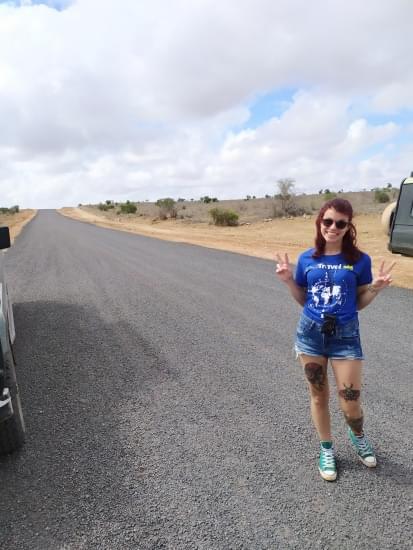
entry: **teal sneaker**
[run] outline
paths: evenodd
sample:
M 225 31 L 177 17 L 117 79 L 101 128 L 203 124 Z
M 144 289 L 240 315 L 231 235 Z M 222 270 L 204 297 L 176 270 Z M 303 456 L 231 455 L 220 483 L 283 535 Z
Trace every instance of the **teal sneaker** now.
M 369 442 L 364 434 L 360 436 L 354 434 L 350 427 L 348 429 L 348 434 L 351 442 L 361 462 L 366 466 L 370 468 L 376 467 L 377 463 L 373 450 Z
M 332 442 L 328 441 L 322 441 L 320 444 L 319 469 L 320 474 L 323 479 L 329 481 L 335 481 L 337 477 L 337 473 L 336 464 Z

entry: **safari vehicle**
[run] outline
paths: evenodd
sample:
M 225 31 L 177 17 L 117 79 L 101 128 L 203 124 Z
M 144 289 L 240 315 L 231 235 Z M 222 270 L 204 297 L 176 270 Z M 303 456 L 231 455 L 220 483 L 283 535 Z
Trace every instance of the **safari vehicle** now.
M 15 338 L 15 331 L 12 304 L 8 294 L 4 270 L 4 249 L 10 248 L 10 235 L 8 227 L 0 227 L 0 297 L 1 301 L 0 314 L 0 455 L 11 453 L 21 447 L 25 438 L 25 429 L 15 369 L 15 361 L 12 348 Z
M 401 183 L 399 195 L 397 201 L 392 203 L 387 206 L 382 215 L 382 224 L 386 233 L 389 235 L 389 240 L 388 247 L 391 252 L 396 253 L 413 256 L 413 171 L 409 177 L 404 179 Z

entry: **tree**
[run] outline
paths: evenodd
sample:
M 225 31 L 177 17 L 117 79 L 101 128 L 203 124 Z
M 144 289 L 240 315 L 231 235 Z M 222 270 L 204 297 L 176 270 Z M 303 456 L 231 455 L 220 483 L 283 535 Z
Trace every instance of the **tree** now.
M 278 196 L 281 201 L 281 207 L 284 212 L 286 211 L 289 204 L 294 194 L 294 186 L 295 180 L 291 178 L 282 178 L 277 181 L 278 188 L 279 192 Z

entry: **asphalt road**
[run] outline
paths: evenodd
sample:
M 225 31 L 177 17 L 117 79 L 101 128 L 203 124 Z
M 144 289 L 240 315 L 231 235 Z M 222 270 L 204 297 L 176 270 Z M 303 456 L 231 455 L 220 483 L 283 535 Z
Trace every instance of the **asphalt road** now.
M 292 350 L 294 329 L 300 311 L 273 274 L 274 266 L 269 261 L 112 231 L 68 219 L 52 211 L 43 211 L 26 227 L 6 256 L 9 287 L 15 303 L 18 372 L 27 427 L 27 443 L 21 452 L 0 460 L 0 549 L 254 549 L 411 549 L 412 531 L 412 352 L 413 292 L 392 288 L 381 294 L 361 316 L 364 350 L 367 356 L 363 397 L 368 433 L 376 448 L 379 464 L 376 470 L 367 470 L 354 456 L 345 434 L 345 426 L 334 396 L 331 407 L 340 476 L 335 484 L 322 481 L 316 468 L 317 441 L 309 419 L 308 393 Z

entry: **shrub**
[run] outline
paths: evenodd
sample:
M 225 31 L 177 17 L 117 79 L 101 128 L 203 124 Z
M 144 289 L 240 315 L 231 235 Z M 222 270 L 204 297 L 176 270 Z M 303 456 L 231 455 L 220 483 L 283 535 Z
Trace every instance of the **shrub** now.
M 272 218 L 278 218 L 286 216 L 295 217 L 302 216 L 307 213 L 308 215 L 312 214 L 312 210 L 308 208 L 298 206 L 295 201 L 290 201 L 284 208 L 280 207 L 276 202 L 273 203 L 272 208 Z
M 235 212 L 231 210 L 226 210 L 218 208 L 214 208 L 209 211 L 215 225 L 224 226 L 238 226 L 239 215 Z
M 272 213 L 271 217 L 274 218 L 278 218 L 283 216 L 283 213 L 276 203 L 274 202 L 272 206 Z
M 374 195 L 374 200 L 379 203 L 386 203 L 390 201 L 390 198 L 388 194 L 384 190 L 380 189 L 376 189 Z
M 176 204 L 175 200 L 172 198 L 166 198 L 162 199 L 158 199 L 155 204 L 159 209 L 159 215 L 161 219 L 166 220 L 169 214 L 169 218 L 176 218 L 177 215 Z
M 19 212 L 19 208 L 18 204 L 13 206 L 9 208 L 5 207 L 0 207 L 0 213 L 5 214 L 15 214 Z
M 309 213 L 305 208 L 297 206 L 295 203 L 291 203 L 293 204 L 288 205 L 285 210 L 286 214 L 289 216 L 295 217 L 302 216 Z
M 120 212 L 122 213 L 129 214 L 133 214 L 137 212 L 137 205 L 129 201 L 125 202 L 127 203 L 120 204 Z
M 332 199 L 337 197 L 337 193 L 331 191 L 327 189 L 324 193 L 324 197 L 326 201 L 328 201 Z
M 102 211 L 107 211 L 109 207 L 108 206 L 107 204 L 103 203 L 99 203 L 98 205 L 98 209 Z

